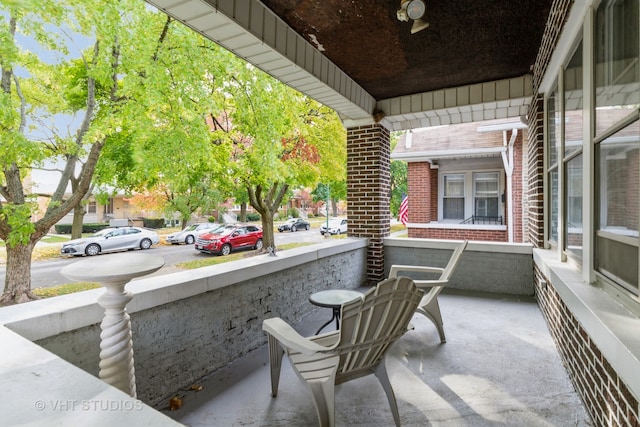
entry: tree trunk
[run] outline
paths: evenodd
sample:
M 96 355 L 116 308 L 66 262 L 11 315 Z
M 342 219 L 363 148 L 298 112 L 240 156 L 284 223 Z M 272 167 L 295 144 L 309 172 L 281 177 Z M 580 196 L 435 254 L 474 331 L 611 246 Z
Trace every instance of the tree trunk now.
M 239 206 L 241 206 L 240 213 L 240 222 L 246 222 L 247 220 L 247 204 L 248 203 L 244 202 Z
M 337 217 L 338 215 L 338 210 L 337 201 L 335 200 L 331 200 L 331 204 L 332 214 L 333 217 Z
M 187 214 L 189 215 L 183 214 L 182 213 L 180 217 L 181 221 L 181 230 L 184 230 L 187 226 L 189 223 L 191 219 L 191 213 Z
M 284 196 L 288 188 L 288 184 L 283 184 L 278 192 L 278 182 L 272 184 L 267 194 L 263 197 L 261 185 L 257 185 L 254 190 L 250 185 L 247 189 L 251 206 L 261 215 L 261 219 L 263 234 L 263 253 L 270 247 L 276 250 L 275 242 L 273 220 L 275 212 L 277 212 Z
M 7 250 L 7 259 L 5 283 L 4 293 L 0 299 L 0 303 L 6 304 L 21 303 L 29 301 L 37 298 L 31 291 L 31 259 L 33 250 L 35 243 L 31 243 L 25 244 L 19 244 L 11 248 L 11 250 Z
M 84 204 L 80 204 L 73 209 L 73 216 L 71 232 L 71 239 L 77 239 L 82 237 L 83 223 L 83 219 L 86 212 L 84 206 Z
M 274 225 L 273 219 L 274 213 L 268 209 L 261 213 L 261 221 L 263 233 L 263 251 L 270 247 L 274 249 L 276 248 L 275 242 Z

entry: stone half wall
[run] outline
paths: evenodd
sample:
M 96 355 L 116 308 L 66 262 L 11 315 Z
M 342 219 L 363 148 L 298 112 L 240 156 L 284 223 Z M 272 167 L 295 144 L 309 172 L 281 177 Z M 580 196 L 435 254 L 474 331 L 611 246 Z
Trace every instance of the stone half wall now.
M 449 283 L 447 289 L 466 291 L 529 296 L 534 296 L 533 281 L 533 261 L 531 245 L 484 242 L 469 242 Z M 385 270 L 388 274 L 391 265 L 397 264 L 445 267 L 455 247 L 460 244 L 460 240 L 455 241 L 403 238 L 387 238 L 385 242 Z
M 135 296 L 127 307 L 131 319 L 138 398 L 149 405 L 154 405 L 175 392 L 266 343 L 266 336 L 262 330 L 262 320 L 279 316 L 294 326 L 318 308 L 309 303 L 308 297 L 316 291 L 335 288 L 354 289 L 366 282 L 366 257 L 367 243 L 365 239 L 348 239 L 280 252 L 276 258 L 265 255 L 215 266 L 134 281 L 126 286 Z M 35 339 L 35 343 L 94 376 L 98 376 L 100 327 L 94 315 L 102 309 L 94 303 L 68 312 L 51 314 L 57 319 L 64 317 L 62 331 Z M 12 329 L 28 338 L 33 334 L 41 333 L 42 319 L 28 319 L 12 325 Z M 88 324 L 72 326 L 84 317 L 72 312 L 90 311 L 94 319 Z M 91 291 L 93 302 L 102 290 Z

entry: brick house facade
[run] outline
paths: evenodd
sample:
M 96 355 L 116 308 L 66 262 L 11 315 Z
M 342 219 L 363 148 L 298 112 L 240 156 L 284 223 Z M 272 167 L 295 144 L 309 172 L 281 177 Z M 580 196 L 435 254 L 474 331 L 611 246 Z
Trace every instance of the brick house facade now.
M 409 237 L 425 238 L 506 242 L 524 242 L 523 181 L 524 148 L 526 144 L 526 127 L 524 123 L 509 119 L 442 126 L 404 133 L 390 158 L 408 161 L 407 179 L 409 201 L 407 230 Z M 458 186 L 463 188 L 464 206 L 452 215 L 455 219 L 447 218 L 445 181 L 450 177 L 462 180 Z M 496 182 L 483 183 L 496 186 L 482 191 L 475 187 L 482 185 L 478 178 L 488 176 Z M 492 206 L 489 210 L 485 205 L 490 202 Z M 512 197 L 507 197 L 508 186 Z

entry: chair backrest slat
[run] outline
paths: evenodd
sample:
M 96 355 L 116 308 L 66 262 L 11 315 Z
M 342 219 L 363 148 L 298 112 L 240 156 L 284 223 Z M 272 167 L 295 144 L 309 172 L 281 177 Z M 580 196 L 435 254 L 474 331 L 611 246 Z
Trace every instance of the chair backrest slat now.
M 408 325 L 424 293 L 414 285 L 413 280 L 405 277 L 395 279 L 388 279 L 382 282 L 368 292 L 363 298 L 344 305 L 342 309 L 340 333 L 340 343 L 336 349 L 341 357 L 338 374 L 374 367 L 378 363 L 388 346 L 400 336 L 406 332 Z
M 464 251 L 468 243 L 466 240 L 458 246 L 456 248 L 453 252 L 446 267 L 444 271 L 438 280 L 449 280 L 458 263 L 460 260 L 462 252 Z

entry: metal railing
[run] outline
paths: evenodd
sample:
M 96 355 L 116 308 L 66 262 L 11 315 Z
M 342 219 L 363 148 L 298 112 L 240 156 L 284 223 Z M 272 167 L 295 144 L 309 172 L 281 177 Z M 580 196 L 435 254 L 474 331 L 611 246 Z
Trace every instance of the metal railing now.
M 503 216 L 478 216 L 474 215 L 464 220 L 459 224 L 482 224 L 503 225 Z

